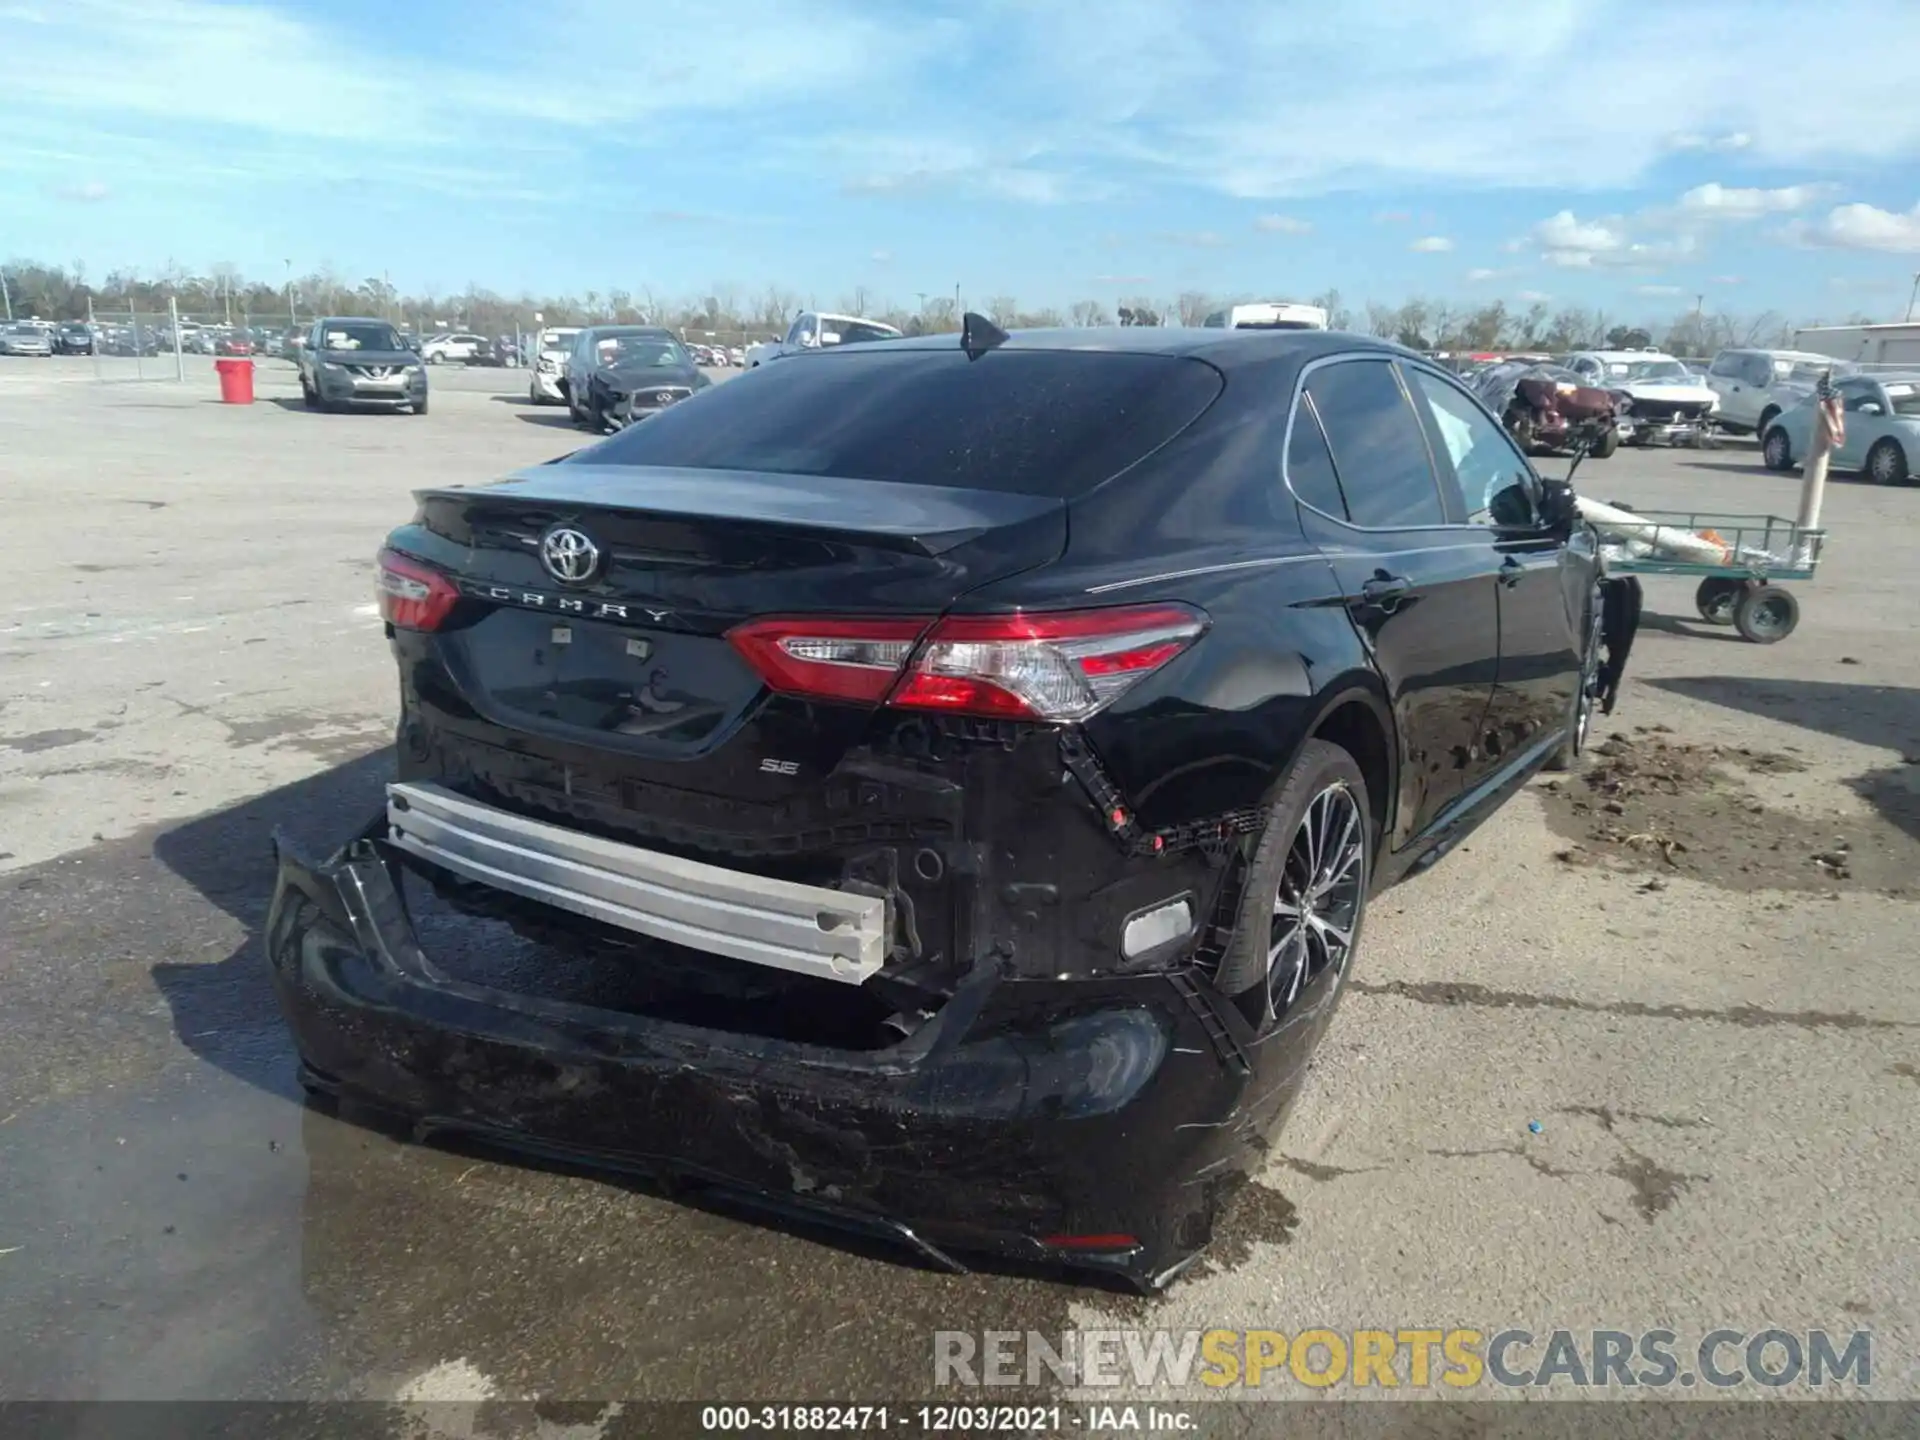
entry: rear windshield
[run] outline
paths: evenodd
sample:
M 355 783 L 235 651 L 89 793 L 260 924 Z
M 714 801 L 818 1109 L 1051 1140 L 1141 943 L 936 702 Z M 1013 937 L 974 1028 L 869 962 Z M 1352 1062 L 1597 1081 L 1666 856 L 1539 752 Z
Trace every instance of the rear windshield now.
M 571 458 L 578 463 L 740 470 L 878 480 L 1066 498 L 1083 493 L 1162 446 L 1198 417 L 1219 394 L 1225 381 L 1211 366 L 1187 358 L 1128 353 L 1001 351 L 970 362 L 956 344 L 952 351 L 883 346 L 869 352 L 821 353 L 777 360 L 748 377 L 719 385 Z

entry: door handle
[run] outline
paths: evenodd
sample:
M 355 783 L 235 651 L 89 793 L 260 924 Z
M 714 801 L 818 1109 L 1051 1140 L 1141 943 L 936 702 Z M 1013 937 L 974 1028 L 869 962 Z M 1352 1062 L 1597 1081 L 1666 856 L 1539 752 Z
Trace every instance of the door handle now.
M 1509 555 L 1504 560 L 1499 572 L 1499 578 L 1503 587 L 1510 589 L 1517 585 L 1524 575 L 1526 567 L 1516 557 Z
M 1363 601 L 1390 614 L 1408 594 L 1412 587 L 1412 582 L 1405 577 L 1382 574 L 1366 580 L 1360 588 Z

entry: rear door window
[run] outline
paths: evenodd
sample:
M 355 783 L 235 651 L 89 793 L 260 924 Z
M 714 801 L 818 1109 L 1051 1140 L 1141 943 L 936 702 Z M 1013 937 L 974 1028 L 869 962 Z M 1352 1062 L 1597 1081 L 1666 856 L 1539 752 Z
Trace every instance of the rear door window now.
M 1329 447 L 1310 397 L 1303 395 L 1295 411 L 1285 462 L 1288 484 L 1297 498 L 1321 513 L 1343 520 L 1350 518 Z
M 1202 414 L 1221 392 L 1225 380 L 1212 366 L 1187 357 L 1131 353 L 1001 350 L 970 362 L 957 344 L 937 349 L 891 344 L 866 350 L 829 348 L 805 364 L 768 366 L 749 383 L 721 385 L 578 454 L 572 462 L 833 476 L 1066 498 L 1081 494 L 1165 445 Z
M 1350 360 L 1320 368 L 1309 377 L 1306 389 L 1323 424 L 1352 523 L 1370 528 L 1393 529 L 1444 525 L 1448 522 L 1422 428 L 1391 364 L 1385 360 Z

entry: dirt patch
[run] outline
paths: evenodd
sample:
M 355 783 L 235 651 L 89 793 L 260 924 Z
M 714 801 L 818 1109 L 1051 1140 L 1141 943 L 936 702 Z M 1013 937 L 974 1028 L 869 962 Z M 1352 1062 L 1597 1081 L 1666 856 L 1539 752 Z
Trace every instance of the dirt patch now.
M 1660 889 L 1668 877 L 1682 876 L 1738 891 L 1784 890 L 1837 895 L 1843 891 L 1904 894 L 1920 865 L 1920 841 L 1880 816 L 1842 819 L 1771 809 L 1740 777 L 1794 775 L 1809 767 L 1791 755 L 1746 747 L 1674 741 L 1663 726 L 1608 737 L 1589 752 L 1581 774 L 1548 782 L 1541 791 L 1550 827 L 1569 844 L 1554 853 L 1561 863 L 1641 872 L 1647 889 Z

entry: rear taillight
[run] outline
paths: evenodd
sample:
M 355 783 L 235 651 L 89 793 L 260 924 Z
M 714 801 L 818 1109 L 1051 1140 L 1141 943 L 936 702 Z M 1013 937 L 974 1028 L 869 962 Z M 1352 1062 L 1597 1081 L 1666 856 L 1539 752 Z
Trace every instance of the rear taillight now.
M 813 698 L 887 704 L 901 708 L 1045 722 L 1076 722 L 1090 717 L 1188 648 L 1207 628 L 1203 613 L 1181 605 L 1152 605 L 1083 611 L 952 617 L 944 620 L 764 620 L 737 627 L 729 637 L 773 689 Z
M 458 602 L 459 592 L 450 579 L 436 570 L 391 550 L 383 549 L 378 556 L 377 591 L 381 614 L 384 620 L 397 628 L 428 632 L 437 630 Z

